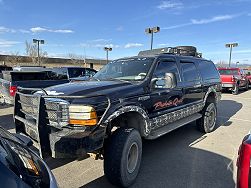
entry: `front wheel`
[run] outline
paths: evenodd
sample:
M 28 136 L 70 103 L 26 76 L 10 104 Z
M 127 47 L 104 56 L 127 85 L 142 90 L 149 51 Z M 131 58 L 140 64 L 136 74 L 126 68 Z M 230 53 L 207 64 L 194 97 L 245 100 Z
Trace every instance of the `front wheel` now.
M 239 85 L 236 83 L 234 87 L 232 92 L 234 96 L 235 95 L 238 95 L 239 91 Z
M 245 91 L 248 91 L 249 89 L 249 83 L 248 81 L 245 87 Z
M 216 123 L 217 111 L 216 104 L 214 103 L 206 103 L 206 104 L 203 110 L 202 111 L 202 116 L 201 118 L 197 120 L 197 125 L 200 131 L 204 133 L 208 133 L 211 132 L 215 129 Z
M 118 128 L 112 135 L 106 143 L 104 153 L 104 171 L 105 175 L 109 181 L 113 184 L 118 186 L 127 187 L 134 183 L 138 174 L 140 167 L 142 152 L 142 142 L 141 137 L 139 133 L 136 129 L 132 128 Z

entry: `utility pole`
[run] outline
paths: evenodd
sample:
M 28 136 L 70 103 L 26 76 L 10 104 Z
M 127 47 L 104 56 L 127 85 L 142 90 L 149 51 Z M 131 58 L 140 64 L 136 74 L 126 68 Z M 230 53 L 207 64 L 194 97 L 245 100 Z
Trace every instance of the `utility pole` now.
M 104 47 L 104 49 L 106 52 L 106 61 L 108 65 L 108 52 L 113 50 L 112 49 L 111 47 Z
M 153 34 L 159 32 L 160 31 L 160 27 L 156 26 L 158 27 L 146 28 L 145 31 L 146 34 L 151 34 L 151 41 L 150 48 L 152 51 L 153 47 Z
M 227 48 L 230 48 L 229 63 L 229 68 L 231 66 L 232 54 L 232 49 L 233 47 L 237 47 L 238 45 L 238 43 L 229 43 L 225 44 L 226 49 Z
M 36 43 L 37 45 L 37 52 L 38 58 L 37 56 L 38 60 L 37 60 L 39 67 L 40 65 L 40 53 L 39 55 L 40 51 L 40 44 L 44 44 L 44 40 L 34 39 L 33 38 L 33 43 Z

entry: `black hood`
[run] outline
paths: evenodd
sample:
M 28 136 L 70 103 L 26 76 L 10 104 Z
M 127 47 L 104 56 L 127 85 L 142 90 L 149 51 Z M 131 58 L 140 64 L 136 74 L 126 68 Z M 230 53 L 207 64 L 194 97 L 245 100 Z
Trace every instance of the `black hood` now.
M 138 93 L 139 95 L 143 90 L 143 89 L 137 85 L 129 82 L 115 81 L 84 81 L 82 82 L 75 82 L 64 84 L 54 86 L 44 89 L 47 91 L 48 95 L 57 95 L 78 96 L 90 96 L 99 94 L 100 95 L 111 95 L 115 98 L 116 94 L 123 95 L 129 95 L 133 92 L 134 95 Z M 139 88 L 141 88 L 140 90 L 139 92 Z

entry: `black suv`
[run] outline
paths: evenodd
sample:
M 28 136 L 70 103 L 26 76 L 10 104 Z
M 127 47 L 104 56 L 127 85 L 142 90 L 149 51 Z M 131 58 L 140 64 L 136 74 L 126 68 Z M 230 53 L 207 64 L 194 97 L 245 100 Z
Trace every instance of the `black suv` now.
M 51 87 L 41 91 L 34 91 L 33 95 L 23 93 L 24 89 L 16 94 L 15 101 L 15 111 L 14 116 L 17 133 L 22 133 L 28 135 L 36 142 L 42 156 L 50 156 L 58 158 L 82 156 L 88 153 L 94 153 L 97 158 L 104 158 L 104 171 L 106 176 L 111 183 L 121 186 L 126 187 L 132 184 L 136 178 L 140 167 L 142 151 L 142 139 L 155 139 L 173 130 L 193 121 L 197 121 L 198 127 L 202 132 L 209 133 L 215 129 L 217 109 L 217 103 L 220 98 L 221 87 L 219 74 L 213 62 L 204 59 L 196 52 L 194 47 L 174 47 L 140 52 L 138 56 L 120 59 L 111 62 L 105 66 L 88 81 L 69 83 Z

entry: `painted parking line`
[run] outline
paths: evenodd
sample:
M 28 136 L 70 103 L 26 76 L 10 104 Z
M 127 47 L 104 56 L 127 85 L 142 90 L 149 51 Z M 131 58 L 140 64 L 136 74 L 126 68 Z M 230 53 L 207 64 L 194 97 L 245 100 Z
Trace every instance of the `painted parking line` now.
M 241 121 L 250 122 L 251 124 L 251 120 L 243 119 L 231 117 L 222 116 L 218 116 L 218 117 L 231 120 L 236 120 Z
M 234 97 L 234 99 L 240 99 L 247 100 L 251 100 L 251 98 L 247 97 Z

